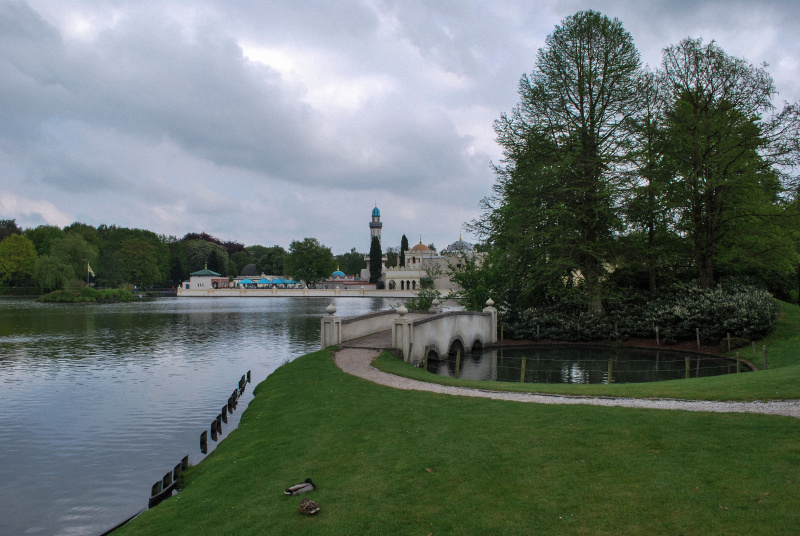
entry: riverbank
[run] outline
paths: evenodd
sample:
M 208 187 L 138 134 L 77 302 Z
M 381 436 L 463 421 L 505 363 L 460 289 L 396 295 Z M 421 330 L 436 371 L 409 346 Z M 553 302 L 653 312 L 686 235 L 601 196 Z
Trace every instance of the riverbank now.
M 331 349 L 309 354 L 279 368 L 260 385 L 239 426 L 208 458 L 185 473 L 185 490 L 121 529 L 118 534 L 186 534 L 212 532 L 219 534 L 518 534 L 522 533 L 597 534 L 791 534 L 800 521 L 800 449 L 796 441 L 800 423 L 794 418 L 765 415 L 727 414 L 604 407 L 529 404 L 393 389 L 345 374 L 333 362 Z M 283 489 L 308 477 L 320 486 L 307 497 L 320 503 L 321 513 L 311 518 L 297 513 L 300 498 L 284 496 Z

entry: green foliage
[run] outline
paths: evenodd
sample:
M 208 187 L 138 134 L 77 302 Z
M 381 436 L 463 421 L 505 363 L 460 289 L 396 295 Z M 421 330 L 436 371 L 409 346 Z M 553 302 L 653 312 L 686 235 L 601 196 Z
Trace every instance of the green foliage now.
M 23 235 L 19 234 L 11 234 L 0 242 L 0 283 L 13 286 L 28 284 L 32 277 L 37 256 L 33 242 Z
M 57 226 L 45 225 L 41 225 L 34 228 L 28 228 L 24 230 L 24 234 L 33 242 L 36 248 L 38 255 L 49 255 L 52 241 L 61 238 L 65 236 L 64 232 Z
M 323 280 L 329 277 L 335 269 L 336 265 L 330 248 L 324 246 L 315 238 L 306 238 L 302 241 L 292 241 L 288 253 L 285 258 L 285 270 L 290 277 L 307 283 Z
M 371 245 L 369 255 L 370 262 L 369 269 L 370 276 L 369 283 L 377 284 L 382 274 L 382 254 L 380 242 L 377 237 L 372 236 Z
M 187 269 L 190 273 L 207 268 L 222 275 L 228 275 L 228 252 L 223 246 L 203 240 L 191 240 L 186 242 L 187 251 L 186 255 Z
M 43 255 L 38 257 L 34 266 L 33 275 L 33 281 L 40 290 L 47 291 L 62 289 L 69 280 L 76 277 L 73 268 L 57 257 L 48 255 Z
M 433 305 L 433 301 L 441 297 L 441 292 L 434 289 L 420 289 L 416 294 L 416 296 L 405 301 L 404 306 L 410 311 L 422 311 L 427 312 Z
M 162 279 L 159 267 L 158 258 L 155 248 L 144 240 L 133 238 L 124 241 L 119 245 L 119 249 L 113 255 L 121 267 L 122 281 L 146 287 L 151 286 Z
M 78 278 L 85 277 L 88 271 L 88 265 L 94 262 L 98 255 L 97 249 L 94 245 L 88 244 L 81 233 L 78 232 L 69 233 L 63 238 L 53 240 L 51 247 L 51 255 L 63 263 L 71 268 L 71 274 Z
M 569 341 L 610 340 L 618 337 L 654 338 L 657 326 L 663 340 L 693 340 L 696 336 L 695 328 L 699 328 L 702 342 L 715 344 L 729 333 L 733 336 L 754 340 L 766 336 L 774 327 L 778 316 L 779 306 L 767 291 L 759 287 L 732 280 L 707 289 L 694 285 L 676 285 L 666 288 L 656 297 L 644 292 L 632 292 L 607 301 L 607 315 L 590 314 L 582 306 L 585 289 L 575 289 L 572 295 L 555 303 L 525 310 L 518 318 L 510 321 L 507 310 L 501 309 L 501 322 L 505 323 L 505 334 L 511 338 L 534 339 L 540 338 Z
M 287 253 L 285 249 L 278 245 L 267 248 L 259 247 L 263 249 L 263 254 L 259 256 L 256 262 L 256 267 L 259 274 L 282 276 L 286 274 L 285 261 Z
M 17 225 L 15 219 L 5 219 L 0 221 L 0 241 L 14 234 L 21 234 L 21 231 Z
M 336 256 L 336 262 L 340 270 L 344 272 L 345 274 L 359 276 L 362 270 L 367 266 L 364 258 L 364 254 L 357 252 L 355 248 L 351 248 L 351 252 Z
M 122 289 L 96 289 L 88 287 L 78 290 L 58 290 L 39 297 L 37 301 L 51 303 L 79 303 L 102 302 L 131 301 L 135 298 L 128 290 Z
M 546 40 L 546 46 L 539 50 L 534 73 L 521 79 L 519 92 L 521 99 L 510 116 L 503 114 L 494 126 L 504 153 L 503 166 L 496 168 L 498 178 L 493 195 L 482 201 L 483 217 L 473 222 L 471 229 L 508 255 L 526 273 L 522 276 L 531 284 L 551 293 L 564 286 L 564 279 L 580 276 L 589 289 L 588 302 L 593 310 L 601 310 L 602 283 L 613 254 L 613 237 L 620 230 L 621 221 L 613 206 L 626 168 L 621 160 L 625 147 L 623 127 L 635 110 L 639 56 L 631 37 L 618 20 L 612 20 L 594 11 L 582 11 L 565 19 Z
M 387 268 L 394 268 L 398 266 L 398 251 L 394 248 L 388 248 L 386 252 L 386 260 L 385 264 Z
M 99 249 L 102 241 L 97 229 L 87 224 L 78 222 L 75 222 L 63 229 L 66 235 L 76 234 L 80 236 L 89 244 Z
M 234 276 L 239 275 L 246 265 L 253 263 L 255 263 L 255 261 L 247 250 L 240 250 L 229 256 L 229 273 Z
M 405 252 L 409 250 L 409 245 L 408 240 L 405 234 L 403 234 L 401 240 L 400 252 L 399 257 L 399 264 L 402 268 L 406 266 L 406 261 Z

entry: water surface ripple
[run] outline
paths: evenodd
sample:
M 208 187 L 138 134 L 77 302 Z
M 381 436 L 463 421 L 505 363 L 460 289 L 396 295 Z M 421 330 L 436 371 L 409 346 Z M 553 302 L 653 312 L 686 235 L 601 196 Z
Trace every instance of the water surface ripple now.
M 0 300 L 0 505 L 0 534 L 99 534 L 146 507 L 150 487 L 188 453 L 192 464 L 200 461 L 199 436 L 218 414 L 243 374 L 251 370 L 252 382 L 228 423 L 223 425 L 223 437 L 236 426 L 255 385 L 283 363 L 319 347 L 319 318 L 331 300 L 314 298 L 213 298 L 164 299 L 122 304 L 42 304 L 20 300 Z M 388 308 L 386 299 L 333 299 L 342 317 Z

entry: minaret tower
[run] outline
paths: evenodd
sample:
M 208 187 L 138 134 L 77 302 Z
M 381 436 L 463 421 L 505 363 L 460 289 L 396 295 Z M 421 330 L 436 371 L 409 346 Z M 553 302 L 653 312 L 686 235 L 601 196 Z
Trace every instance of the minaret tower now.
M 378 238 L 379 244 L 381 241 L 381 235 L 382 223 L 380 220 L 380 212 L 376 205 L 372 212 L 372 216 L 371 221 L 369 225 L 371 234 L 371 240 L 373 236 Z

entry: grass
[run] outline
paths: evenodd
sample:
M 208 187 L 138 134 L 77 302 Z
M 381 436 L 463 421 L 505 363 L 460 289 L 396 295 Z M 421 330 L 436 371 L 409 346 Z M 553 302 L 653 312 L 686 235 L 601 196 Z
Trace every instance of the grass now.
M 184 490 L 119 530 L 118 534 L 325 534 L 565 534 L 569 535 L 640 534 L 735 534 L 760 535 L 794 534 L 800 523 L 800 420 L 773 416 L 526 404 L 390 389 L 342 373 L 332 361 L 330 348 L 300 358 L 279 368 L 256 388 L 256 394 L 237 428 L 200 464 L 186 471 Z M 298 513 L 300 498 L 284 496 L 283 489 L 310 476 L 320 487 L 306 496 L 322 506 L 319 515 L 309 518 Z
M 673 398 L 707 400 L 761 400 L 800 399 L 800 307 L 781 301 L 781 313 L 775 330 L 762 341 L 756 342 L 760 360 L 762 345 L 767 345 L 769 370 L 705 378 L 634 384 L 589 385 L 567 384 L 527 384 L 456 379 L 436 375 L 398 360 L 387 354 L 377 360 L 376 367 L 387 372 L 414 379 L 442 384 L 493 390 L 516 391 L 594 396 L 620 396 L 642 398 Z M 744 348 L 742 357 L 752 360 L 752 355 L 746 355 L 750 348 Z M 762 361 L 756 359 L 756 364 L 761 365 Z

